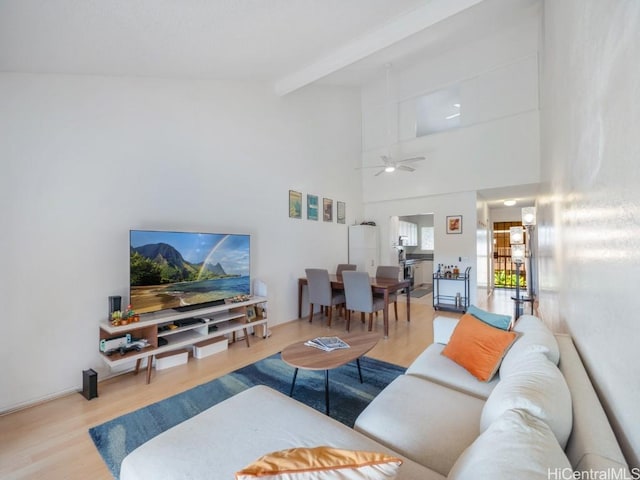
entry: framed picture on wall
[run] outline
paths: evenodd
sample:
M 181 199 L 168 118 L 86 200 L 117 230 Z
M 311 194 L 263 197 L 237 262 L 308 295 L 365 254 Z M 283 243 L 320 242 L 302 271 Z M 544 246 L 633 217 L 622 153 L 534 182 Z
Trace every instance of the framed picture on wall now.
M 346 222 L 346 206 L 345 202 L 338 201 L 337 204 L 336 219 L 338 224 L 345 224 Z
M 332 222 L 333 220 L 333 199 L 323 198 L 323 220 L 326 222 Z
M 307 220 L 313 220 L 318 221 L 318 195 L 313 195 L 307 194 Z
M 301 219 L 302 217 L 301 213 L 302 207 L 302 193 L 297 191 L 289 190 L 289 217 L 294 218 Z
M 462 234 L 462 215 L 458 215 L 454 216 L 446 216 L 446 234 Z

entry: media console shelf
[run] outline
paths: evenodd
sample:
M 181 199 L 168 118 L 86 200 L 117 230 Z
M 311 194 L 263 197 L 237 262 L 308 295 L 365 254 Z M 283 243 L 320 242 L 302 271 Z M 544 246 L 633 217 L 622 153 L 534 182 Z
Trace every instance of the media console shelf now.
M 263 314 L 249 322 L 247 315 L 247 307 L 267 304 L 267 298 L 254 296 L 245 301 L 179 312 L 175 311 L 165 311 L 140 315 L 140 321 L 114 327 L 109 321 L 103 321 L 100 325 L 100 340 L 109 340 L 131 335 L 132 340 L 147 339 L 149 346 L 139 351 L 131 351 L 121 355 L 118 351 L 108 355 L 101 351 L 102 358 L 109 367 L 115 367 L 136 360 L 135 372 L 138 372 L 142 360 L 147 357 L 147 383 L 150 383 L 153 356 L 185 347 L 211 338 L 220 337 L 230 334 L 235 338 L 235 332 L 243 331 L 247 347 L 251 347 L 247 328 L 260 326 L 263 338 L 267 336 L 267 322 L 266 309 L 262 309 Z

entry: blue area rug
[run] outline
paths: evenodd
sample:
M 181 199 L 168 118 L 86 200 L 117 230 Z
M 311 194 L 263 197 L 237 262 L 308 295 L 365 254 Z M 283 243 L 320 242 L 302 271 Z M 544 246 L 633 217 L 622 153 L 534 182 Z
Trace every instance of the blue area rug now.
M 121 463 L 125 456 L 139 446 L 162 432 L 222 401 L 254 385 L 267 385 L 285 394 L 289 394 L 294 369 L 282 361 L 279 353 L 217 379 L 97 426 L 90 429 L 89 433 L 97 448 L 114 477 L 118 480 Z M 364 383 L 360 384 L 356 364 L 352 363 L 330 371 L 330 416 L 351 428 L 357 417 L 376 395 L 399 375 L 405 372 L 404 368 L 364 356 L 360 361 Z M 324 372 L 299 370 L 293 397 L 323 413 L 325 412 L 324 381 Z

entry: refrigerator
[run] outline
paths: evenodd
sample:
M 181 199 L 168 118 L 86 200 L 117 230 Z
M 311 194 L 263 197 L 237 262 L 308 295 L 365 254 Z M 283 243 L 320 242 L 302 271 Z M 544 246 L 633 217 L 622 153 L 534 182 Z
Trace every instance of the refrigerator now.
M 379 264 L 379 247 L 378 230 L 377 226 L 365 225 L 350 225 L 348 233 L 348 263 L 357 265 L 357 271 L 367 271 L 371 277 L 375 276 L 377 267 Z

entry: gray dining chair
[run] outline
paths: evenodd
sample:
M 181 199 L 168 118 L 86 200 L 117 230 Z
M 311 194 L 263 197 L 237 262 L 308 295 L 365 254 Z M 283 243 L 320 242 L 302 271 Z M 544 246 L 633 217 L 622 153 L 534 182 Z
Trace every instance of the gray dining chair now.
M 382 310 L 385 306 L 383 298 L 373 296 L 368 272 L 346 271 L 342 273 L 346 302 L 347 316 L 346 323 L 347 331 L 351 330 L 350 329 L 351 311 L 361 312 L 361 317 L 364 322 L 364 314 L 369 312 L 369 323 L 368 330 L 371 331 L 373 324 L 373 313 Z
M 312 322 L 314 310 L 314 305 L 320 305 L 323 309 L 327 308 L 328 321 L 327 326 L 331 326 L 333 310 L 333 306 L 338 306 L 345 303 L 345 296 L 343 292 L 335 292 L 332 290 L 328 270 L 322 269 L 309 268 L 305 269 L 308 287 L 308 294 L 310 306 L 309 322 Z
M 341 276 L 343 271 L 353 271 L 357 270 L 357 265 L 353 264 L 338 264 L 337 267 L 336 271 L 336 275 Z M 344 293 L 344 289 L 333 289 L 334 293 Z M 342 310 L 343 310 L 342 305 L 339 309 L 341 314 L 343 313 Z
M 399 279 L 400 267 L 398 266 L 378 266 L 376 270 L 376 277 L 379 278 Z M 397 293 L 389 293 L 389 303 L 393 303 L 394 307 L 395 320 L 398 321 L 397 298 Z M 383 294 L 374 294 L 374 296 L 378 296 L 383 297 Z
M 338 264 L 336 271 L 336 275 L 341 275 L 343 271 L 356 271 L 357 269 L 357 265 L 353 264 Z

